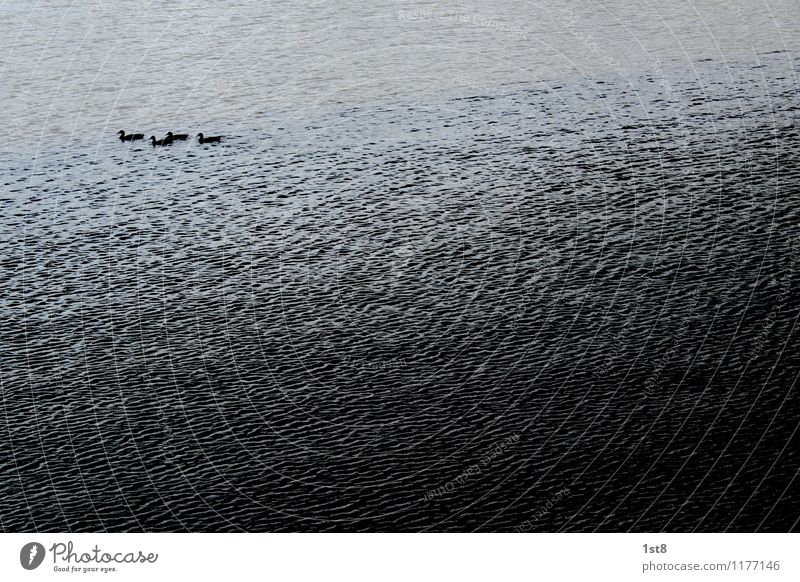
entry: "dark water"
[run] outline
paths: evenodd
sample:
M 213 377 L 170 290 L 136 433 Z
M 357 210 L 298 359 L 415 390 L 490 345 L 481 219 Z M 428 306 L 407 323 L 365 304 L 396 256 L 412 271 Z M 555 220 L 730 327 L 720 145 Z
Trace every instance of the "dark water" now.
M 3 399 L 0 446 L 0 526 L 5 530 L 197 531 L 784 531 L 797 528 L 799 450 L 797 372 L 800 265 L 800 138 L 797 59 L 782 51 L 738 62 L 700 61 L 695 71 L 661 64 L 628 81 L 609 75 L 494 88 L 380 105 L 328 107 L 299 118 L 263 117 L 220 127 L 227 138 L 220 146 L 181 144 L 162 150 L 116 142 L 112 130 L 6 149 L 2 154 L 0 379 Z

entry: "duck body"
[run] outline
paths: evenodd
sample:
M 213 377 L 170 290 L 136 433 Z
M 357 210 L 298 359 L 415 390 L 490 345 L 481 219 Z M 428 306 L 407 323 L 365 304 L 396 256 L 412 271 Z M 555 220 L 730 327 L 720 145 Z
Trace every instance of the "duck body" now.
M 120 141 L 129 141 L 140 140 L 144 139 L 144 135 L 140 133 L 126 134 L 124 130 L 120 130 L 117 134 L 118 134 Z
M 205 137 L 203 133 L 199 133 L 197 135 L 200 144 L 211 143 L 216 143 L 220 142 L 223 136 L 211 136 Z
M 154 137 L 156 136 L 151 136 L 150 139 L 152 146 L 163 146 L 172 145 L 173 141 L 171 138 L 166 137 L 162 139 L 158 140 Z
M 183 141 L 188 139 L 188 134 L 174 134 L 170 131 L 171 132 L 167 132 L 166 137 L 172 140 L 179 140 Z

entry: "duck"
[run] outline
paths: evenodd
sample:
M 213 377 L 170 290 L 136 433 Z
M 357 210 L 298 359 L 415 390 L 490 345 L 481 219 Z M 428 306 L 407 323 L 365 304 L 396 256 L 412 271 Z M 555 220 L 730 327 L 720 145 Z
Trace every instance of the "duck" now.
M 199 137 L 199 144 L 210 143 L 215 143 L 220 142 L 223 136 L 213 136 L 205 137 L 203 133 L 198 133 L 196 137 Z
M 189 134 L 174 134 L 170 131 L 166 133 L 166 138 L 168 138 L 171 140 L 187 140 L 189 136 L 187 135 Z
M 140 140 L 144 139 L 144 135 L 140 133 L 128 134 L 126 135 L 124 129 L 117 132 L 121 141 L 127 141 Z
M 150 139 L 152 146 L 161 146 L 172 145 L 173 141 L 171 138 L 167 137 L 164 138 L 159 140 L 156 139 L 155 136 L 151 136 Z

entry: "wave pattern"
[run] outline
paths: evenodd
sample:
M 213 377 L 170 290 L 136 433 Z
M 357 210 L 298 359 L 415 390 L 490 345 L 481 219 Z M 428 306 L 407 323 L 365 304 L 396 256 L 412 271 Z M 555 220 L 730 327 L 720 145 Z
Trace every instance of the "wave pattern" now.
M 181 144 L 161 149 L 90 135 L 3 153 L 0 362 L 3 402 L 0 446 L 1 526 L 6 531 L 520 531 L 720 531 L 789 530 L 797 527 L 798 401 L 796 379 L 800 189 L 797 64 L 786 52 L 760 55 L 760 65 L 700 63 L 696 78 L 677 69 L 644 75 L 633 84 L 603 77 L 384 105 L 330 108 L 314 117 L 230 123 L 219 147 Z M 666 94 L 659 73 L 673 83 Z

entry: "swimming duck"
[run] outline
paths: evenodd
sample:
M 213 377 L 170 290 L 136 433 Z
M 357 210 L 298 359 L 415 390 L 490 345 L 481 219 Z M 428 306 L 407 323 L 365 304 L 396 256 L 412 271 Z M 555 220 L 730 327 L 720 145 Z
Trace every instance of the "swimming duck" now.
M 199 137 L 199 144 L 209 143 L 213 143 L 220 142 L 223 136 L 213 136 L 205 137 L 203 133 L 198 133 L 196 137 Z
M 154 137 L 156 136 L 151 136 L 150 139 L 152 146 L 161 146 L 172 145 L 173 141 L 171 138 L 167 137 L 163 138 L 164 139 L 158 140 Z
M 124 129 L 117 132 L 121 141 L 127 141 L 140 140 L 144 139 L 144 135 L 139 133 L 140 134 L 128 134 L 126 135 Z
M 187 135 L 189 134 L 174 134 L 170 131 L 171 132 L 167 132 L 166 137 L 172 140 L 187 140 L 189 136 Z

